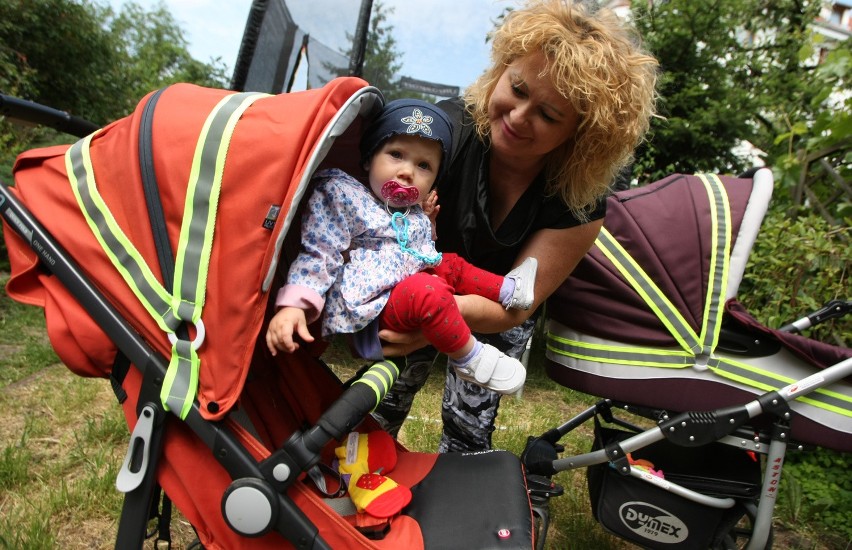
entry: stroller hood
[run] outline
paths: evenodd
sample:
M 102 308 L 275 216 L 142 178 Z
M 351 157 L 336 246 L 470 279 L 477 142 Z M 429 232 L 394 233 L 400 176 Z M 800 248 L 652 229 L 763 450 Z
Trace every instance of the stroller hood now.
M 196 274 L 203 292 L 197 304 L 206 334 L 202 340 L 195 328 L 202 323 L 189 323 L 190 337 L 198 344 L 198 399 L 205 418 L 218 420 L 234 405 L 242 389 L 268 302 L 282 242 L 310 176 L 334 140 L 358 117 L 382 102 L 380 93 L 358 78 L 338 78 L 321 89 L 272 96 L 257 95 L 229 129 L 230 140 L 215 162 L 220 178 L 218 194 L 211 200 L 205 233 L 209 236 L 208 262 Z M 177 270 L 180 274 L 185 226 L 197 222 L 190 195 L 199 167 L 197 161 L 212 109 L 235 93 L 178 83 L 161 91 L 154 110 L 146 109 L 148 96 L 129 117 L 116 121 L 89 137 L 87 151 L 89 182 L 102 204 L 112 231 L 152 274 L 152 287 L 177 288 L 181 280 L 163 276 L 156 238 L 148 208 L 152 198 L 143 185 L 142 170 L 152 171 L 156 179 L 155 197 L 162 204 L 163 226 L 169 248 L 178 254 Z M 14 168 L 15 193 L 65 249 L 72 252 L 86 274 L 132 326 L 159 352 L 168 357 L 173 349 L 167 333 L 121 272 L 128 264 L 100 240 L 106 231 L 82 209 L 69 172 L 76 169 L 66 157 L 67 145 L 28 151 L 19 157 Z M 6 290 L 17 301 L 44 307 L 50 340 L 63 362 L 80 376 L 109 376 L 118 350 L 65 287 L 39 267 L 39 256 L 12 231 L 6 231 L 12 274 Z M 150 155 L 145 152 L 140 132 L 148 117 L 152 134 Z

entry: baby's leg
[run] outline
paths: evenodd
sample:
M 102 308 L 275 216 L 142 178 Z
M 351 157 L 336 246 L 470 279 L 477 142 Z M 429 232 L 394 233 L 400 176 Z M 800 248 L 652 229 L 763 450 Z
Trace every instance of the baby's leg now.
M 422 272 L 405 279 L 391 291 L 390 299 L 379 317 L 381 327 L 403 332 L 420 329 L 433 346 L 450 357 L 450 363 L 461 377 L 499 393 L 514 393 L 522 387 L 526 373 L 522 364 L 517 360 L 505 355 L 492 346 L 478 342 L 472 335 L 457 307 L 450 286 L 442 279 Z
M 441 352 L 450 355 L 463 350 L 468 351 L 472 347 L 471 332 L 458 309 L 453 293 L 453 288 L 443 279 L 422 271 L 406 278 L 392 290 L 387 304 L 379 317 L 380 327 L 402 332 L 421 330 L 432 345 Z
M 442 262 L 431 270 L 437 275 L 445 279 L 454 289 L 456 294 L 467 295 L 475 294 L 499 303 L 508 308 L 528 310 L 534 302 L 534 290 L 537 267 L 537 260 L 529 256 L 523 263 L 511 271 L 504 277 L 474 266 L 456 254 L 446 253 L 442 255 Z
M 452 253 L 442 253 L 442 260 L 439 265 L 431 269 L 434 273 L 445 280 L 454 290 L 456 294 L 467 295 L 479 295 L 495 302 L 499 301 L 500 290 L 504 282 L 504 277 L 474 266 L 456 254 Z

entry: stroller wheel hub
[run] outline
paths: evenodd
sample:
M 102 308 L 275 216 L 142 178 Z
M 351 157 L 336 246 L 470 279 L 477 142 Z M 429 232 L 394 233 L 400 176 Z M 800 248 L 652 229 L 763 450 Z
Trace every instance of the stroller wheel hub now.
M 264 481 L 254 478 L 243 478 L 233 481 L 224 494 L 222 501 L 222 513 L 228 525 L 239 534 L 250 537 L 261 536 L 269 532 L 277 520 L 278 510 L 278 500 L 275 491 Z

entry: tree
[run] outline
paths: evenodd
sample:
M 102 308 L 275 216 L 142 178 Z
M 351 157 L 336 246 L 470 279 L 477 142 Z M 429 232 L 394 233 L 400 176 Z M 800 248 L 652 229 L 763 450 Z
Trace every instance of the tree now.
M 798 50 L 808 27 L 818 12 L 820 2 L 807 0 L 717 0 L 713 2 L 692 2 L 688 0 L 670 0 L 666 2 L 634 2 L 633 10 L 635 22 L 648 47 L 661 61 L 661 119 L 654 119 L 649 141 L 638 151 L 635 175 L 641 174 L 640 181 L 652 181 L 672 172 L 718 171 L 735 173 L 750 167 L 748 161 L 733 151 L 744 140 L 771 154 L 775 138 L 781 131 L 781 111 L 789 111 L 799 102 L 807 103 L 813 93 L 808 84 L 813 68 L 799 63 Z
M 221 60 L 202 63 L 189 56 L 183 32 L 163 5 L 147 13 L 134 3 L 127 3 L 117 16 L 112 9 L 83 0 L 3 0 L 0 4 L 0 91 L 5 94 L 36 102 L 103 125 L 128 114 L 146 93 L 180 80 L 215 87 L 225 87 L 227 80 Z M 49 142 L 56 135 L 47 129 L 17 126 L 0 117 L 0 175 L 5 182 L 11 180 L 8 169 L 17 153 L 39 142 Z
M 188 51 L 188 44 L 181 29 L 169 11 L 161 4 L 150 12 L 146 12 L 137 4 L 131 2 L 124 5 L 119 15 L 107 18 L 111 33 L 121 48 L 120 56 L 123 60 L 119 76 L 127 81 L 129 97 L 138 99 L 152 90 L 177 82 L 190 82 L 204 86 L 225 88 L 228 81 L 224 65 L 219 57 L 206 63 L 193 59 Z
M 210 86 L 224 86 L 226 81 L 222 64 L 218 61 L 207 64 L 194 60 L 189 54 L 183 32 L 167 10 L 161 5 L 148 13 L 134 3 L 127 3 L 117 16 L 111 8 L 83 0 L 4 0 L 0 6 L 0 66 L 11 69 L 0 74 L 0 90 L 103 124 L 127 114 L 141 97 L 153 89 L 178 81 L 188 81 Z
M 373 4 L 373 8 L 368 30 L 364 55 L 364 62 L 361 77 L 372 85 L 382 91 L 386 101 L 402 98 L 415 98 L 434 103 L 435 98 L 429 95 L 410 91 L 402 88 L 399 82 L 398 74 L 403 65 L 399 62 L 400 55 L 393 32 L 394 26 L 387 24 L 387 13 L 393 13 L 393 8 L 386 8 L 380 0 Z M 348 68 L 336 71 L 339 76 L 347 74 Z M 348 59 L 352 57 L 353 47 L 344 54 Z M 354 36 L 347 34 L 350 43 L 354 43 Z

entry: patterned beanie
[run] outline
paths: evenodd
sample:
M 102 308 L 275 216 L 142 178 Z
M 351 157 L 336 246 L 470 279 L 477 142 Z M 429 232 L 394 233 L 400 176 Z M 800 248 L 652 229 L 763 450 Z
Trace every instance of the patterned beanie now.
M 379 114 L 368 126 L 361 138 L 360 147 L 362 164 L 368 162 L 372 155 L 386 140 L 395 135 L 417 135 L 423 138 L 434 140 L 440 142 L 442 149 L 442 159 L 439 177 L 445 172 L 447 163 L 452 147 L 452 125 L 446 114 L 440 109 L 429 103 L 414 99 L 399 99 L 387 103 Z

